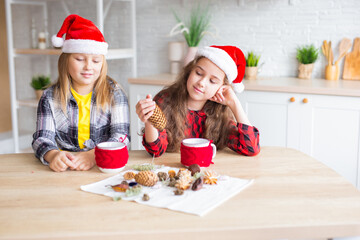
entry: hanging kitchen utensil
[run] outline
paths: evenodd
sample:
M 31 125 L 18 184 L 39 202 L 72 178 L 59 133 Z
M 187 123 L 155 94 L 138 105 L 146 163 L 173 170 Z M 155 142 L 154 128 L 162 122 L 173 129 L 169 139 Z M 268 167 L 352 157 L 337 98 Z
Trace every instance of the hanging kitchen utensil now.
M 348 53 L 345 58 L 344 68 L 343 73 L 343 79 L 352 80 L 360 80 L 360 38 L 355 38 L 354 41 L 353 48 L 352 52 Z
M 338 64 L 341 60 L 347 53 L 350 48 L 351 48 L 352 44 L 351 40 L 347 38 L 343 38 L 340 43 L 339 48 L 339 54 L 338 58 L 335 63 L 336 64 Z

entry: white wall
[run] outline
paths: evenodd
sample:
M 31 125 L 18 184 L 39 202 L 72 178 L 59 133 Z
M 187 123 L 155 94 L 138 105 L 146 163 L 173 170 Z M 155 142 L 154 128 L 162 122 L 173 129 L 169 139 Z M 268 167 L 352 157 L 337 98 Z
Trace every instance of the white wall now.
M 295 56 L 297 46 L 313 43 L 320 48 L 323 40 L 332 40 L 336 57 L 338 53 L 338 44 L 343 37 L 353 38 L 360 37 L 360 0 L 354 0 L 240 0 L 240 5 L 238 0 L 211 1 L 212 17 L 212 23 L 219 31 L 220 36 L 217 40 L 207 35 L 201 45 L 217 44 L 222 45 L 238 45 L 245 53 L 251 49 L 262 55 L 261 62 L 265 62 L 260 76 L 296 76 L 298 64 Z M 179 12 L 184 12 L 189 9 L 193 1 L 187 0 L 182 1 L 151 0 L 137 1 L 138 39 L 139 75 L 154 74 L 170 70 L 167 60 L 167 42 L 175 39 L 165 37 L 176 22 L 170 10 L 172 8 Z M 321 53 L 320 60 L 316 63 L 313 77 L 324 78 L 325 59 Z
M 210 1 L 212 19 L 211 23 L 219 30 L 219 38 L 213 38 L 206 35 L 200 45 L 236 45 L 245 52 L 252 50 L 262 55 L 260 62 L 265 63 L 259 76 L 297 76 L 296 48 L 301 45 L 313 43 L 320 48 L 323 40 L 331 40 L 334 47 L 335 58 L 338 52 L 338 44 L 343 37 L 353 38 L 360 37 L 360 0 L 214 0 Z M 208 3 L 204 0 L 136 0 L 138 76 L 149 75 L 164 72 L 169 72 L 170 67 L 167 58 L 167 46 L 169 41 L 183 40 L 183 36 L 168 37 L 169 30 L 177 23 L 172 13 L 172 9 L 178 12 L 181 17 L 187 14 L 195 2 Z M 105 38 L 109 43 L 110 47 L 129 47 L 129 27 L 131 23 L 129 19 L 130 10 L 124 2 L 114 2 L 105 21 Z M 20 58 L 16 59 L 17 73 L 18 98 L 33 98 L 34 94 L 29 85 L 32 75 L 40 73 L 46 73 L 47 59 L 51 60 L 50 68 L 53 81 L 57 76 L 57 57 L 48 57 Z M 30 32 L 31 18 L 34 17 L 39 31 L 43 28 L 41 9 L 34 7 L 15 6 L 13 14 L 15 47 L 22 48 L 30 47 Z M 115 60 L 109 62 L 109 75 L 118 81 L 128 90 L 127 80 L 131 75 L 131 60 Z M 49 1 L 49 31 L 50 35 L 56 34 L 59 29 L 66 14 L 62 9 L 60 1 Z M 67 1 L 71 13 L 79 14 L 96 22 L 95 1 L 90 0 Z M 20 111 L 20 128 L 33 131 L 35 127 L 35 109 L 25 109 Z M 315 66 L 313 77 L 318 78 L 324 78 L 325 58 L 321 55 Z

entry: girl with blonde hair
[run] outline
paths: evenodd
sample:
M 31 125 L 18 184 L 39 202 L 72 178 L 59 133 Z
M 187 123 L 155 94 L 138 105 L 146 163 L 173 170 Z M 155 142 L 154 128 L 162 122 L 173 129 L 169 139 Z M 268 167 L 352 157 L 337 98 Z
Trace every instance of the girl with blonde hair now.
M 181 141 L 185 138 L 205 138 L 213 141 L 219 150 L 226 146 L 240 154 L 251 156 L 258 154 L 260 150 L 259 141 L 259 133 L 256 127 L 252 126 L 245 113 L 233 89 L 240 93 L 243 89 L 242 79 L 244 75 L 246 62 L 243 54 L 239 48 L 232 46 L 212 46 L 200 48 L 195 59 L 187 65 L 179 75 L 175 83 L 159 92 L 152 101 L 151 94 L 139 101 L 136 106 L 138 116 L 145 124 L 143 139 L 143 145 L 150 154 L 157 157 L 162 155 L 165 151 L 176 152 L 180 149 Z M 166 128 L 162 131 L 157 130 L 148 120 L 153 114 L 155 107 L 155 102 L 162 110 L 167 120 Z
M 59 58 L 58 65 L 59 76 L 56 83 L 44 91 L 38 105 L 37 122 L 36 131 L 33 135 L 33 140 L 32 144 L 36 157 L 40 159 L 43 164 L 48 165 L 52 170 L 60 172 L 68 169 L 77 170 L 89 170 L 95 165 L 94 147 L 99 143 L 107 141 L 121 141 L 129 145 L 129 117 L 128 100 L 120 85 L 107 76 L 107 65 L 105 57 L 108 47 L 102 34 L 92 22 L 77 15 L 69 15 L 65 20 L 58 34 L 51 39 L 55 47 L 62 47 L 62 53 Z M 66 34 L 65 40 L 61 37 Z M 75 155 L 71 152 L 80 152 Z

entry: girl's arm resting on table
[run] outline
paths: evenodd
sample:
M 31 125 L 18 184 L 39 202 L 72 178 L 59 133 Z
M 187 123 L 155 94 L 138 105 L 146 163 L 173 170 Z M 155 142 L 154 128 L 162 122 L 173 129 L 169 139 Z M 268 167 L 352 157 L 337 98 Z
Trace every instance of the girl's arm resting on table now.
M 37 112 L 37 119 L 36 130 L 33 136 L 32 147 L 35 153 L 35 155 L 45 166 L 50 164 L 44 159 L 44 155 L 51 150 L 58 150 L 58 148 L 55 139 L 55 123 L 49 101 L 45 96 L 42 96 L 39 102 Z
M 50 151 L 54 150 L 58 150 L 58 148 L 50 138 L 39 136 L 41 137 L 36 137 L 36 135 L 40 135 L 37 131 L 35 134 L 34 132 L 33 138 L 32 147 L 35 153 L 35 156 L 45 165 L 49 165 L 49 163 L 45 157 L 44 156 Z
M 225 85 L 220 87 L 216 94 L 209 100 L 211 100 L 219 103 L 228 106 L 232 112 L 235 118 L 237 123 L 233 121 L 230 122 L 230 127 L 228 139 L 228 147 L 233 150 L 240 154 L 249 156 L 253 156 L 259 153 L 260 149 L 259 142 L 259 133 L 256 127 L 252 126 L 245 112 L 244 111 L 240 102 L 230 85 Z
M 234 96 L 228 105 L 232 112 L 235 118 L 237 123 L 231 121 L 230 132 L 228 147 L 238 153 L 248 156 L 253 156 L 258 154 L 260 150 L 259 139 L 259 134 L 258 129 L 251 124 L 238 98 L 234 95 Z
M 240 154 L 242 154 L 248 156 L 253 156 L 257 155 L 260 151 L 259 138 L 259 132 L 257 128 L 253 126 L 245 125 L 247 124 L 237 123 L 231 121 L 230 126 L 230 131 L 228 139 L 228 147 L 234 151 Z
M 72 161 L 76 158 L 70 152 L 55 150 L 50 150 L 44 155 L 44 159 L 49 163 L 49 167 L 54 171 L 57 172 L 61 172 L 66 171 L 69 167 L 73 170 L 77 168 L 77 164 Z
M 71 161 L 74 165 L 74 169 L 76 170 L 85 171 L 91 169 L 95 164 L 95 149 L 92 149 L 92 150 L 81 152 L 76 153 Z M 73 169 L 72 167 L 69 168 Z

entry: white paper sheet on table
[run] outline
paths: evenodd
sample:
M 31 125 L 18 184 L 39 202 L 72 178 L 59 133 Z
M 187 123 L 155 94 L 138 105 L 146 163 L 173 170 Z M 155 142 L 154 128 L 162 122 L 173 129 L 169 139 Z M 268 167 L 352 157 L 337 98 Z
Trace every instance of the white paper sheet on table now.
M 81 190 L 92 193 L 104 195 L 110 197 L 120 197 L 124 200 L 132 200 L 145 205 L 169 209 L 202 216 L 204 215 L 241 191 L 251 184 L 253 180 L 234 178 L 226 176 L 220 176 L 216 185 L 208 185 L 204 184 L 202 189 L 198 190 L 199 191 L 186 190 L 183 195 L 175 195 L 174 192 L 175 188 L 167 186 L 161 182 L 159 182 L 153 187 L 143 187 L 143 191 L 140 195 L 126 198 L 124 193 L 116 192 L 109 186 L 119 184 L 124 180 L 123 175 L 126 171 L 125 171 L 116 175 L 95 183 L 81 186 Z M 156 172 L 167 172 L 171 169 L 178 171 L 178 169 L 163 166 L 159 169 L 153 171 Z M 143 201 L 142 197 L 145 192 L 150 196 L 150 201 Z M 135 172 L 139 171 L 129 170 Z

